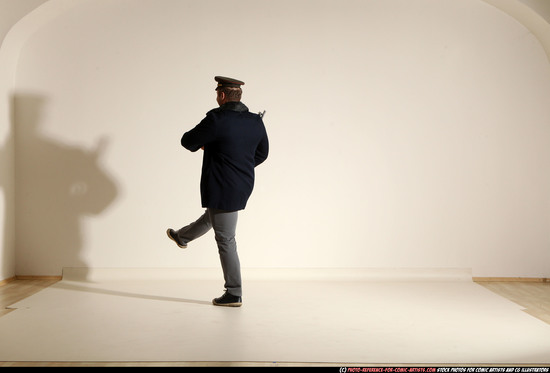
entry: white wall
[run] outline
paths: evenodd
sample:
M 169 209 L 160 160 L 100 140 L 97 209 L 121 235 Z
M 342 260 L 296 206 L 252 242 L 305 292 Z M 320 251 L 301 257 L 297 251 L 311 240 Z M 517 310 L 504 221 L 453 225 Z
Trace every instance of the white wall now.
M 257 170 L 256 190 L 240 219 L 237 238 L 243 267 L 283 267 L 472 268 L 474 276 L 550 277 L 550 172 L 550 67 L 542 45 L 522 24 L 480 0 L 260 1 L 105 0 L 81 0 L 40 28 L 22 48 L 17 68 L 15 96 L 17 216 L 16 220 L 17 274 L 56 275 L 66 266 L 111 267 L 215 267 L 219 265 L 212 234 L 192 244 L 182 253 L 165 237 L 165 228 L 185 225 L 202 213 L 198 189 L 201 155 L 189 153 L 179 146 L 179 138 L 215 106 L 213 75 L 229 75 L 245 80 L 243 101 L 254 111 L 267 110 L 265 120 L 271 140 L 271 158 Z

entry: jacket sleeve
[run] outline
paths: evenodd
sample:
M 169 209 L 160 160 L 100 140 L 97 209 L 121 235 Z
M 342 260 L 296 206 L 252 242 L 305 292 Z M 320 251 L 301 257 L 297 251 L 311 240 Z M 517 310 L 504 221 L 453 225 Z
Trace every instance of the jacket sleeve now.
M 256 149 L 255 156 L 255 166 L 257 166 L 264 162 L 267 158 L 269 153 L 269 142 L 268 137 L 266 132 L 264 130 L 264 134 L 261 140 Z
M 181 139 L 181 145 L 187 149 L 193 152 L 197 151 L 202 147 L 215 139 L 216 132 L 213 118 L 210 116 L 206 116 L 199 124 L 189 131 L 184 134 Z

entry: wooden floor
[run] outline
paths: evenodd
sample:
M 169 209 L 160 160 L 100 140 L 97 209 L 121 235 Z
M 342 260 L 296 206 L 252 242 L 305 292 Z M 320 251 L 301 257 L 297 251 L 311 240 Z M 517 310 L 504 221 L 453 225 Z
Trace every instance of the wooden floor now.
M 12 311 L 8 307 L 13 304 L 34 294 L 59 281 L 58 279 L 44 280 L 39 279 L 27 280 L 23 280 L 17 279 L 0 286 L 0 317 Z
M 494 281 L 475 281 L 480 285 L 497 294 L 507 299 L 520 305 L 526 313 L 543 321 L 550 324 L 550 282 Z M 38 292 L 54 284 L 60 280 L 52 279 L 47 280 L 29 279 L 17 279 L 0 286 L 0 318 L 12 311 L 9 306 Z M 30 363 L 8 362 L 0 362 L 0 367 L 15 366 L 133 366 L 137 366 L 135 362 L 126 364 L 122 363 L 65 363 L 61 362 L 55 363 Z M 139 366 L 201 366 L 200 363 L 188 364 L 184 362 L 174 363 L 170 362 L 143 363 Z M 208 362 L 208 366 L 215 366 L 217 365 Z M 238 366 L 246 366 L 245 362 Z M 226 365 L 219 362 L 220 366 Z
M 550 324 L 550 282 L 523 282 L 519 281 L 507 282 L 489 282 L 479 281 L 477 283 L 486 288 L 499 295 L 516 303 L 525 308 L 525 312 L 549 324 Z

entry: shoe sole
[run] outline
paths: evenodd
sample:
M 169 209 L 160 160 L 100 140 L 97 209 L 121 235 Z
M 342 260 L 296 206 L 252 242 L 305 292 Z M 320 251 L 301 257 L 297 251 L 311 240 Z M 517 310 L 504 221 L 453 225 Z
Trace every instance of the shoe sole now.
M 187 247 L 187 245 L 182 245 L 177 242 L 170 234 L 170 229 L 167 229 L 166 234 L 167 232 L 167 235 L 172 241 L 176 243 L 177 246 L 183 249 L 186 249 Z
M 213 305 L 217 306 L 234 307 L 241 307 L 242 305 L 242 303 L 236 303 L 238 302 L 232 303 L 218 303 L 214 300 L 212 301 Z

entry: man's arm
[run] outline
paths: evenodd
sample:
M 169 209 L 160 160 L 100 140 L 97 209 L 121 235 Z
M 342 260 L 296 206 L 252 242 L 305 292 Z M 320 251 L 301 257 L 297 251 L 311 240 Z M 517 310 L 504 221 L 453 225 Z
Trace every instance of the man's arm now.
M 264 135 L 257 148 L 256 147 L 255 158 L 255 166 L 257 166 L 264 162 L 267 158 L 269 153 L 269 143 L 267 135 L 264 131 Z
M 187 149 L 193 152 L 198 150 L 208 143 L 215 139 L 215 134 L 214 121 L 208 116 L 201 121 L 198 125 L 191 130 L 187 132 L 182 136 L 181 141 L 181 145 Z

